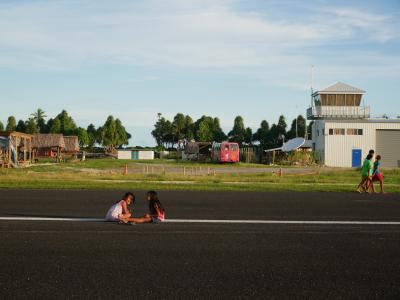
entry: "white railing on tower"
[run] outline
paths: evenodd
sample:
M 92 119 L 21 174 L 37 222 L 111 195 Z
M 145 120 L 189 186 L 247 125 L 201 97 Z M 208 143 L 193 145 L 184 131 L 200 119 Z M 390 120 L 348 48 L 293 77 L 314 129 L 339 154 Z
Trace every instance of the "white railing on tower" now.
M 368 106 L 365 107 L 361 106 L 314 106 L 307 109 L 307 117 L 312 119 L 315 118 L 370 118 L 370 107 Z

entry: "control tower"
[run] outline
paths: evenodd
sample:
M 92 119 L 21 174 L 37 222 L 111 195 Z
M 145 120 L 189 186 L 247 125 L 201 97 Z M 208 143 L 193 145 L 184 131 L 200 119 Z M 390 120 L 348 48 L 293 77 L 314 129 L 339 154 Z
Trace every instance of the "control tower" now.
M 365 91 L 341 82 L 338 82 L 324 89 L 317 91 L 312 94 L 312 100 L 311 107 L 307 109 L 307 120 L 328 120 L 359 119 L 368 119 L 370 116 L 370 108 L 362 105 L 362 98 L 365 93 Z

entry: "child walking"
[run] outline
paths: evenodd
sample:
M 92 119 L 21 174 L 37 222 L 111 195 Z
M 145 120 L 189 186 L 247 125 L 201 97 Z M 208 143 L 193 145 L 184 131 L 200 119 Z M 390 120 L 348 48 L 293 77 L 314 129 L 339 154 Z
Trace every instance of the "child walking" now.
M 381 160 L 381 156 L 377 154 L 376 159 L 373 165 L 373 173 L 372 178 L 370 184 L 372 187 L 373 193 L 376 193 L 376 189 L 374 185 L 374 182 L 379 181 L 380 185 L 380 189 L 381 189 L 380 193 L 384 194 L 383 180 L 383 176 L 381 171 L 380 168 Z
M 373 160 L 375 153 L 376 152 L 372 149 L 370 149 L 368 153 L 368 154 L 372 156 L 370 160 L 371 168 L 373 168 L 372 158 Z M 362 187 L 364 191 L 368 191 L 369 190 L 370 180 L 366 180 L 364 183 L 363 187 Z
M 134 218 L 131 218 L 132 215 L 130 211 L 129 206 L 134 203 L 135 199 L 134 193 L 128 192 L 123 196 L 122 200 L 119 201 L 112 206 L 111 206 L 106 215 L 106 221 L 118 222 L 125 223 L 132 222 Z
M 371 160 L 373 156 L 372 154 L 368 154 L 366 158 L 363 163 L 361 172 L 362 178 L 361 176 L 361 181 L 358 186 L 356 190 L 357 192 L 361 193 L 361 189 L 362 187 L 365 192 L 369 193 L 369 187 L 372 175 L 372 170 L 373 168 Z
M 148 192 L 147 193 L 147 199 L 149 203 L 149 213 L 144 216 L 141 218 L 133 218 L 132 220 L 136 223 L 157 223 L 161 222 L 165 220 L 165 210 L 158 198 L 158 194 L 154 191 L 150 191 Z

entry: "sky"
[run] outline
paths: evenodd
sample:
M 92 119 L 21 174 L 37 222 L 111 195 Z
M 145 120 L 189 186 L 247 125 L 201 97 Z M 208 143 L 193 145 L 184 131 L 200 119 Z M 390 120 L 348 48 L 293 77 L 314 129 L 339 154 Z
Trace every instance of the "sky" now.
M 224 130 L 229 131 L 237 114 L 243 116 L 246 126 L 256 129 L 263 119 L 276 123 L 280 114 L 284 114 L 289 122 L 299 114 L 304 114 L 310 103 L 310 86 L 317 90 L 341 81 L 366 90 L 365 103 L 371 106 L 372 116 L 388 115 L 396 118 L 400 113 L 400 1 L 355 1 L 195 0 L 170 0 L 124 1 L 86 0 L 78 1 L 0 0 L 0 119 L 4 124 L 9 114 L 25 120 L 40 106 L 50 118 L 66 108 L 80 127 L 86 127 L 90 122 L 100 127 L 110 114 L 121 119 L 133 137 L 131 145 L 153 146 L 154 141 L 150 133 L 159 112 L 169 119 L 179 112 L 191 115 L 195 120 L 203 115 L 219 117 Z M 314 66 L 311 80 L 311 66 Z

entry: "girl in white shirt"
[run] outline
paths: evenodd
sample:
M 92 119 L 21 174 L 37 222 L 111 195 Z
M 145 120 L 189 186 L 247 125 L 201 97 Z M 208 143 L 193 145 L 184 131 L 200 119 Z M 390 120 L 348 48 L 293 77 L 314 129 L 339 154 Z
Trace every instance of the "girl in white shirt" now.
M 134 203 L 135 199 L 135 197 L 133 193 L 129 192 L 127 192 L 122 199 L 116 203 L 112 206 L 111 206 L 106 215 L 106 221 L 118 222 L 125 223 L 132 222 L 134 218 L 131 218 L 132 214 L 130 211 L 129 206 Z

